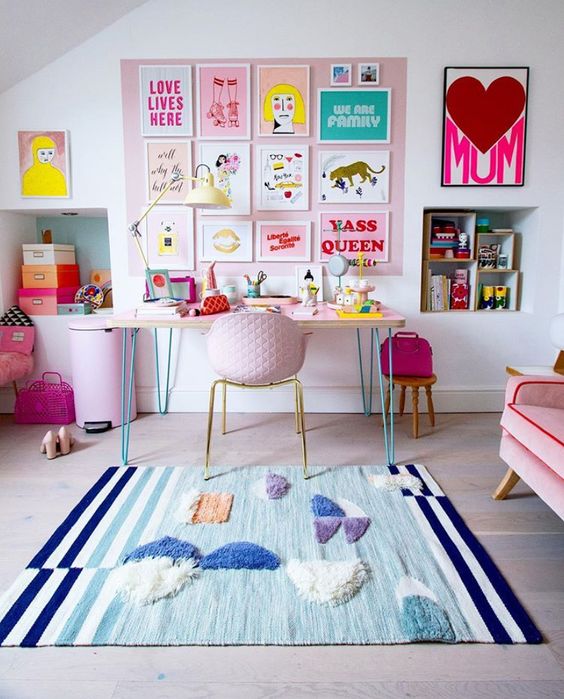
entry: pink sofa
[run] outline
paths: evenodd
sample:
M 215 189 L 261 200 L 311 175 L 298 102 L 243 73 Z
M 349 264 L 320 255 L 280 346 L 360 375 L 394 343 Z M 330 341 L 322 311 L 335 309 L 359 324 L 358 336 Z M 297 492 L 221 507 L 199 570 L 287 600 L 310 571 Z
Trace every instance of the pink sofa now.
M 510 467 L 492 497 L 497 500 L 504 499 L 521 477 L 563 520 L 564 516 L 564 377 L 542 376 L 519 376 L 508 379 L 505 400 L 505 407 L 501 420 L 503 431 L 500 448 L 500 456 Z

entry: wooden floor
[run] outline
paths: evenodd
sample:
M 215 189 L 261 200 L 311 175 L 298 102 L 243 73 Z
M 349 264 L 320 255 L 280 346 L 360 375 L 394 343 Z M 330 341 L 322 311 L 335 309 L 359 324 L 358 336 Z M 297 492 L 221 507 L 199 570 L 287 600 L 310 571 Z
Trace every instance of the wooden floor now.
M 398 426 L 396 455 L 398 463 L 414 462 L 425 464 L 494 559 L 545 636 L 546 643 L 537 646 L 431 645 L 340 647 L 233 647 L 0 649 L 0 698 L 7 699 L 162 699 L 175 697 L 276 698 L 404 697 L 509 698 L 564 697 L 564 523 L 521 483 L 506 502 L 495 502 L 489 497 L 506 469 L 496 454 L 499 442 L 498 414 L 450 414 L 437 416 L 437 426 L 432 434 L 422 416 L 422 437 L 412 440 L 410 416 L 403 417 Z M 119 429 L 102 435 L 87 435 L 75 429 L 79 441 L 70 455 L 50 461 L 38 453 L 44 426 L 13 426 L 11 416 L 0 416 L 0 591 L 9 585 L 84 492 L 107 466 L 119 463 Z M 223 437 L 216 433 L 212 447 L 212 464 L 299 464 L 299 444 L 290 415 L 234 415 L 229 418 L 230 433 Z M 143 415 L 132 426 L 132 458 L 135 463 L 200 466 L 202 462 L 206 419 L 204 415 Z M 382 441 L 374 418 L 320 414 L 308 416 L 308 445 L 311 464 L 357 464 L 384 463 Z

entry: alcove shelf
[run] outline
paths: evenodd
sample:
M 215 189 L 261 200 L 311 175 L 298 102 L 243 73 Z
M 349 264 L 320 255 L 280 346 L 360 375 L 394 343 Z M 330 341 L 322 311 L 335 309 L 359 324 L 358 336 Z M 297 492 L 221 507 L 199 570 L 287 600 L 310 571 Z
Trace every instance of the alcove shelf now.
M 513 229 L 512 219 L 520 211 L 509 209 L 425 209 L 423 216 L 422 245 L 421 312 L 466 312 L 491 310 L 482 306 L 484 292 L 487 300 L 492 293 L 494 307 L 497 287 L 498 305 L 505 302 L 506 307 L 494 309 L 505 312 L 520 310 L 520 279 L 518 235 Z M 461 257 L 458 240 L 463 232 L 468 238 L 466 257 Z M 477 220 L 487 218 L 491 229 L 487 231 L 477 231 Z M 454 228 L 455 234 L 454 242 L 442 241 L 437 239 L 445 236 L 445 231 L 449 231 L 449 236 Z M 468 283 L 468 290 L 459 285 Z M 464 308 L 452 306 L 465 304 Z M 500 291 L 498 287 L 504 287 L 506 291 Z

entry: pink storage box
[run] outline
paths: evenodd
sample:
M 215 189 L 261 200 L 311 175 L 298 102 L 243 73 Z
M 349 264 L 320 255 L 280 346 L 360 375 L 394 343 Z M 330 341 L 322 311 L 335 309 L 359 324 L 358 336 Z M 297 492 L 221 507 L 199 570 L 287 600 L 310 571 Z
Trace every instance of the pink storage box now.
M 35 328 L 23 326 L 0 326 L 0 352 L 18 352 L 29 356 L 33 350 Z
M 73 303 L 75 295 L 78 287 L 62 287 L 60 288 L 28 289 L 20 289 L 18 306 L 28 315 L 58 315 L 57 305 Z

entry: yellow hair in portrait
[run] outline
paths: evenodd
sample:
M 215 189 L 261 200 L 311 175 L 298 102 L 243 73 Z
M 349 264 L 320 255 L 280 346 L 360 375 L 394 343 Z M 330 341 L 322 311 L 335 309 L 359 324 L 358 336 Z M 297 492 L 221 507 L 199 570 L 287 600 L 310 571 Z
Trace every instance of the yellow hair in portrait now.
M 305 123 L 305 111 L 304 102 L 301 94 L 298 89 L 291 85 L 287 84 L 277 84 L 270 89 L 266 95 L 264 100 L 263 111 L 264 120 L 268 122 L 274 121 L 274 118 L 271 101 L 273 96 L 277 94 L 290 94 L 294 96 L 295 102 L 295 111 L 293 121 L 301 124 Z

